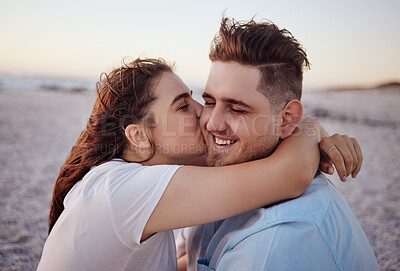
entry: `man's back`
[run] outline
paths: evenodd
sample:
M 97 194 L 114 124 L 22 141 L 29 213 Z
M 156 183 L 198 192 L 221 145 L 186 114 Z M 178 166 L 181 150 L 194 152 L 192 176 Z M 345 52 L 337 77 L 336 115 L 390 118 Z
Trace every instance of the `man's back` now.
M 267 209 L 263 208 L 221 221 L 192 228 L 187 233 L 187 251 L 189 262 L 188 270 L 195 270 L 196 265 L 194 260 L 199 259 L 196 270 L 340 270 L 379 270 L 375 256 L 362 229 L 353 213 L 344 198 L 328 180 L 321 174 L 315 178 L 310 186 L 301 197 L 275 205 Z

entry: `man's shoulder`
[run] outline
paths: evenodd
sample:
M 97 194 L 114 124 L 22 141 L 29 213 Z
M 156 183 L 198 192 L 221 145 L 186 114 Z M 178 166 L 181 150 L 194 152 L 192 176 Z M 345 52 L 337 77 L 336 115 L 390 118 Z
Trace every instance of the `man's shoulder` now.
M 262 208 L 234 217 L 225 220 L 222 228 L 224 232 L 229 232 L 225 238 L 230 240 L 232 247 L 235 242 L 239 242 L 254 234 L 259 234 L 266 233 L 271 228 L 298 222 L 305 223 L 317 229 L 323 225 L 325 217 L 340 216 L 340 214 L 326 214 L 329 212 L 336 212 L 338 208 L 331 208 L 332 204 L 347 212 L 351 212 L 345 200 L 338 190 L 334 186 L 323 174 L 319 174 L 314 179 L 310 185 L 300 197 L 294 199 L 279 203 L 267 208 Z
M 284 223 L 292 221 L 309 221 L 319 226 L 326 214 L 330 210 L 329 206 L 333 203 L 347 205 L 346 201 L 341 194 L 331 182 L 321 173 L 316 176 L 310 185 L 300 197 L 282 202 L 263 209 L 264 213 L 262 220 L 268 221 L 268 224 L 274 224 Z
M 299 262 L 308 264 L 307 259 L 313 259 L 313 255 L 320 255 L 321 261 L 329 259 L 336 264 L 347 267 L 343 270 L 347 270 L 353 264 L 365 266 L 372 266 L 368 269 L 362 268 L 358 270 L 377 270 L 376 260 L 365 235 L 350 207 L 342 195 L 326 177 L 322 174 L 315 177 L 308 189 L 298 198 L 276 204 L 268 208 L 262 208 L 252 212 L 253 223 L 243 223 L 242 227 L 228 232 L 222 239 L 216 254 L 219 262 L 222 255 L 235 255 L 244 251 L 250 252 L 257 256 L 249 256 L 252 261 L 261 258 L 265 259 L 266 254 L 268 259 L 286 257 L 284 261 L 295 256 L 299 257 Z M 234 225 L 236 220 L 244 221 L 249 218 L 239 216 L 225 220 Z M 296 255 L 288 254 L 288 250 L 300 252 Z M 308 242 L 308 250 L 302 251 L 303 245 Z

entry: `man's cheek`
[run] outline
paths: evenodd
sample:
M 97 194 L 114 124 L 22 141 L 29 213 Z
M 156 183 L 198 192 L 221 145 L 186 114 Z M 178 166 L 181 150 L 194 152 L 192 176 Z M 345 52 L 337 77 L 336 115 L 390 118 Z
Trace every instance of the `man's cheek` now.
M 232 131 L 234 135 L 239 136 L 250 136 L 252 133 L 252 124 L 251 120 L 244 118 L 246 117 L 240 116 L 239 117 L 232 119 L 229 122 L 229 126 Z

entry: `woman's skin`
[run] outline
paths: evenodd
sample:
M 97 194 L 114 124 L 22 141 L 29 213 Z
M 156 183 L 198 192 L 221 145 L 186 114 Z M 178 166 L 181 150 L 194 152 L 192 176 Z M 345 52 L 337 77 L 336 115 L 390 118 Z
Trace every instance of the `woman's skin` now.
M 346 141 L 340 136 L 336 135 L 328 138 L 326 133 L 316 120 L 309 120 L 308 124 L 301 123 L 297 129 L 301 136 L 291 136 L 283 141 L 272 155 L 264 159 L 223 167 L 202 167 L 184 166 L 177 170 L 146 225 L 141 240 L 145 240 L 157 232 L 164 231 L 212 222 L 243 213 L 269 204 L 301 195 L 311 182 L 320 163 L 320 147 L 322 153 L 329 158 L 321 169 L 326 173 L 330 173 L 332 163 L 343 173 L 347 176 L 352 173 L 356 175 L 360 169 L 362 159 L 362 155 L 358 145 Z M 131 147 L 125 152 L 122 158 L 129 162 L 143 161 L 151 155 L 151 143 L 153 139 L 157 147 L 155 155 L 143 165 L 170 164 L 183 164 L 204 154 L 205 148 L 199 124 L 202 106 L 191 98 L 191 92 L 178 76 L 170 72 L 164 72 L 154 90 L 157 100 L 151 107 L 150 112 L 155 122 L 155 127 L 150 129 L 144 124 L 132 124 L 127 126 L 125 133 Z M 350 156 L 343 156 L 339 155 L 331 156 L 327 149 L 334 145 L 340 150 L 339 154 L 349 152 Z M 310 133 L 314 136 L 304 136 Z M 326 138 L 321 140 L 321 135 Z

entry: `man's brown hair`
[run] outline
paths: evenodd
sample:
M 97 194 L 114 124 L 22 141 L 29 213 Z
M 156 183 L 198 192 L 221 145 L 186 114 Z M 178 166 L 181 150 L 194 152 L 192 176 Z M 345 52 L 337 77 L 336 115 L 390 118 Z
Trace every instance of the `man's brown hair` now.
M 253 19 L 247 22 L 240 22 L 226 18 L 222 18 L 219 33 L 215 36 L 210 49 L 209 57 L 212 62 L 217 61 L 227 62 L 232 61 L 258 68 L 262 76 L 259 85 L 259 91 L 265 95 L 274 109 L 279 110 L 289 101 L 294 99 L 301 100 L 302 90 L 303 69 L 311 67 L 304 50 L 299 43 L 287 29 L 280 29 L 274 24 L 268 21 L 256 23 Z

